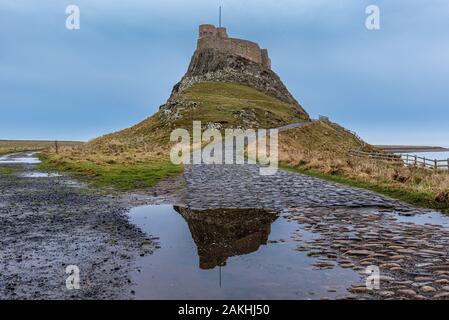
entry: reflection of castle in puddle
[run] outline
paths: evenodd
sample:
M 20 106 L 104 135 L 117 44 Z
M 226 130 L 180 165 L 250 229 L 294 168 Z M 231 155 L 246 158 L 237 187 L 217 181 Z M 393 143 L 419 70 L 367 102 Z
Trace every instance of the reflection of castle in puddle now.
M 277 219 L 277 213 L 258 209 L 218 209 L 197 211 L 181 207 L 175 207 L 175 209 L 187 222 L 193 239 L 197 247 L 201 269 L 211 269 L 217 266 L 224 266 L 229 257 L 238 255 L 242 255 L 257 251 L 260 245 L 267 243 L 268 237 L 271 231 L 271 224 Z

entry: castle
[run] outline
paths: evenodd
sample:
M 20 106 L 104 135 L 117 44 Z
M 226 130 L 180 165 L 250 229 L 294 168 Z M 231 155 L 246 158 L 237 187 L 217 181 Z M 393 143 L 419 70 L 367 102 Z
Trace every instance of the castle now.
M 266 68 L 271 69 L 271 61 L 268 55 L 267 49 L 261 49 L 257 43 L 251 41 L 233 38 L 229 38 L 225 27 L 216 27 L 210 24 L 203 24 L 199 26 L 199 38 L 197 44 L 197 50 L 206 49 L 215 49 L 224 52 L 228 52 L 235 55 L 243 57 L 249 60 L 260 64 Z

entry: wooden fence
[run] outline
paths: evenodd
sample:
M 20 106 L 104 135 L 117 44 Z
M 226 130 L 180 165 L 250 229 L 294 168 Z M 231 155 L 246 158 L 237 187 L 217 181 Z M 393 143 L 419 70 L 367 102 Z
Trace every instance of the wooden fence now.
M 416 166 L 428 168 L 436 170 L 439 169 L 448 169 L 449 167 L 449 159 L 444 160 L 430 159 L 423 157 L 416 156 L 416 155 L 403 154 L 402 153 L 401 158 L 406 165 L 411 166 Z
M 449 159 L 445 160 L 430 159 L 422 157 L 415 155 L 404 154 L 396 155 L 398 154 L 378 153 L 371 153 L 359 151 L 351 151 L 349 154 L 352 156 L 382 161 L 395 162 L 409 166 L 414 166 L 419 167 L 436 170 L 441 169 L 449 169 Z

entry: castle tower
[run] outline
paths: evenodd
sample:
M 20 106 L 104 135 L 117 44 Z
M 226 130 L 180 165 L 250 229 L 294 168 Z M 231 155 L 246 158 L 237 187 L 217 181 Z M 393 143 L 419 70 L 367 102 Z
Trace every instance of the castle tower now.
M 218 27 L 217 30 L 217 36 L 221 38 L 228 38 L 228 34 L 227 33 L 226 28 L 222 27 Z
M 226 28 L 222 27 L 215 27 L 214 25 L 208 24 L 203 24 L 199 26 L 199 38 L 211 37 L 228 38 L 227 31 L 226 33 Z
M 210 24 L 203 24 L 199 26 L 199 38 L 214 37 L 218 36 L 217 35 L 217 30 L 215 26 Z

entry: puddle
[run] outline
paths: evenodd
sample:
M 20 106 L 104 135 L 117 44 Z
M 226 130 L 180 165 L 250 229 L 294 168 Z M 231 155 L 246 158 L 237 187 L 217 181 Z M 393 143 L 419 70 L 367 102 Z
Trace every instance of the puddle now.
M 42 162 L 37 158 L 33 156 L 38 152 L 31 152 L 29 153 L 23 153 L 11 154 L 3 156 L 0 157 L 0 165 L 3 164 L 38 164 Z
M 218 210 L 196 211 L 166 205 L 139 206 L 129 211 L 130 221 L 151 236 L 158 237 L 160 246 L 152 255 L 139 258 L 137 262 L 140 271 L 132 274 L 136 299 L 308 299 L 341 298 L 349 295 L 346 289 L 360 280 L 360 275 L 349 269 L 344 269 L 338 266 L 328 270 L 317 270 L 313 265 L 317 260 L 300 251 L 295 250 L 300 242 L 291 238 L 299 224 L 265 211 L 252 209 L 244 210 Z M 304 233 L 302 237 L 313 237 Z
M 27 173 L 21 174 L 21 177 L 28 178 L 46 178 L 61 177 L 62 175 L 57 173 L 41 172 L 29 172 Z
M 399 214 L 395 214 L 394 218 L 399 222 L 403 223 L 407 223 L 421 225 L 427 225 L 425 224 L 432 225 L 441 226 L 449 230 L 449 217 L 444 215 L 439 212 L 428 212 L 430 213 L 417 214 L 413 216 L 404 216 Z

